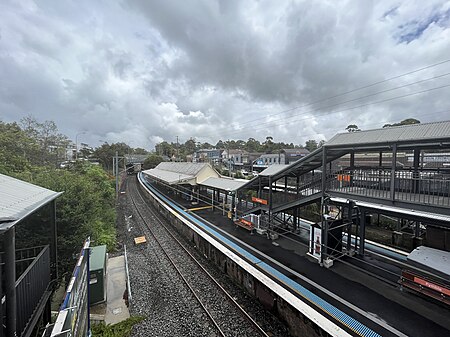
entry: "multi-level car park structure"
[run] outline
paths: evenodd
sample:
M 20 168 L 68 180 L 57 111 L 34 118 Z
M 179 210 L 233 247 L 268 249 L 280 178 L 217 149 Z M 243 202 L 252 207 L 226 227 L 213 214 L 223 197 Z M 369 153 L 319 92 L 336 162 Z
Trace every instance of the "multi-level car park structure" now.
M 338 134 L 316 151 L 287 166 L 272 166 L 250 181 L 236 181 L 217 176 L 197 175 L 203 169 L 190 165 L 190 172 L 183 173 L 182 163 L 176 170 L 170 164 L 138 175 L 141 185 L 152 201 L 204 254 L 251 294 L 258 298 L 287 323 L 292 335 L 313 334 L 375 336 L 395 335 L 440 336 L 450 334 L 449 310 L 450 280 L 450 167 L 446 165 L 450 150 L 450 122 L 439 122 L 342 134 Z M 400 250 L 366 239 L 370 219 L 380 216 L 398 220 L 398 229 L 391 232 L 393 246 L 405 248 Z M 317 221 L 307 222 L 302 216 L 313 209 Z M 439 158 L 430 165 L 430 153 Z M 221 208 L 220 212 L 211 212 L 211 207 Z M 235 224 L 248 229 L 252 233 L 239 229 Z

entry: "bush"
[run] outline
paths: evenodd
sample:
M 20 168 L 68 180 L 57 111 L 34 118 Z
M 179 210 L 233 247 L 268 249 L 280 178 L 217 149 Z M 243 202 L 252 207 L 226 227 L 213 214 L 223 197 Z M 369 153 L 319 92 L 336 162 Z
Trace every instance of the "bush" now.
M 140 316 L 133 316 L 123 321 L 113 325 L 106 325 L 103 323 L 93 325 L 91 329 L 92 335 L 94 337 L 126 337 L 130 336 L 131 332 L 133 326 L 138 323 L 145 319 L 144 317 Z

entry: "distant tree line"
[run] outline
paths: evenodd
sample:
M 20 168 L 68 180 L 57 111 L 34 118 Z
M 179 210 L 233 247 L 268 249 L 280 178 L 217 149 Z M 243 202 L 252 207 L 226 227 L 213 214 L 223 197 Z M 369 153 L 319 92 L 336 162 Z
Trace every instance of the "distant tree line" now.
M 384 124 L 383 127 L 384 128 L 394 127 L 399 126 L 415 124 L 419 124 L 421 122 L 420 121 L 414 118 L 407 118 L 398 123 L 388 124 Z M 346 130 L 349 132 L 357 132 L 362 130 L 355 124 L 350 124 L 346 127 L 345 131 Z
M 284 149 L 305 148 L 312 151 L 323 145 L 325 142 L 324 140 L 318 141 L 313 139 L 306 141 L 305 145 L 294 145 L 293 143 L 275 142 L 273 137 L 267 136 L 264 142 L 260 142 L 254 138 L 250 138 L 246 141 L 242 140 L 220 140 L 215 144 L 196 142 L 192 139 L 187 140 L 185 143 L 178 143 L 164 141 L 155 145 L 155 154 L 171 158 L 178 158 L 185 160 L 187 155 L 193 154 L 196 151 L 203 149 L 210 149 L 214 148 L 223 150 L 228 149 L 235 149 L 244 150 L 251 153 L 276 153 L 281 150 Z

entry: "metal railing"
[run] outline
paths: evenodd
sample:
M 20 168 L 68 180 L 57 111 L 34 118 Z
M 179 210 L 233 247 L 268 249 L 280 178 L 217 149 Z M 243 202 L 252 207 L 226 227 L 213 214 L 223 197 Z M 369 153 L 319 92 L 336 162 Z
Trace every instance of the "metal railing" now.
M 444 173 L 428 171 L 398 170 L 392 174 L 391 169 L 381 168 L 379 169 L 363 169 L 339 171 L 333 172 L 327 180 L 327 189 L 337 191 L 344 193 L 361 195 L 369 197 L 389 199 L 397 201 L 401 201 L 446 207 L 450 207 L 450 175 Z
M 15 283 L 17 304 L 17 325 L 16 327 L 19 337 L 25 329 L 32 316 L 34 311 L 41 300 L 50 283 L 51 274 L 50 267 L 50 250 L 48 245 L 43 247 L 39 253 L 20 276 Z

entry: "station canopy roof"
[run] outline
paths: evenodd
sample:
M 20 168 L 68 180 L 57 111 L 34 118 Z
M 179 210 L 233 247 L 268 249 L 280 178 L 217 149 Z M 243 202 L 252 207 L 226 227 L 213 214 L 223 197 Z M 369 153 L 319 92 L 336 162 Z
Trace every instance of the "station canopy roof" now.
M 260 173 L 259 172 L 259 176 L 270 176 L 279 172 L 288 167 L 288 165 L 278 164 L 273 164 L 268 167 Z
M 385 146 L 389 144 L 396 144 L 400 147 L 407 148 L 413 148 L 417 145 L 433 144 L 440 146 L 444 142 L 446 146 L 450 146 L 450 121 L 441 121 L 443 122 L 422 123 L 376 129 L 362 131 L 342 133 L 337 134 L 324 144 L 328 148 L 334 148 L 350 146 L 357 150 L 361 148 L 372 146 Z
M 267 186 L 269 182 L 269 177 L 274 181 L 286 176 L 291 177 L 300 176 L 308 172 L 321 168 L 323 157 L 323 150 L 326 149 L 325 156 L 325 162 L 329 162 L 335 160 L 352 151 L 358 152 L 369 151 L 392 151 L 393 144 L 396 144 L 398 149 L 411 150 L 416 148 L 427 149 L 438 149 L 450 147 L 450 121 L 441 121 L 443 122 L 423 123 L 354 132 L 341 133 L 336 135 L 327 142 L 320 148 L 303 157 L 289 165 L 271 165 L 256 178 L 248 182 L 243 188 L 254 188 L 260 185 Z
M 196 177 L 194 176 L 170 171 L 162 170 L 156 168 L 154 169 L 147 170 L 142 173 L 146 174 L 163 181 L 169 184 L 181 183 L 189 181 L 194 179 Z
M 221 178 L 211 177 L 198 184 L 200 185 L 218 189 L 231 192 L 237 190 L 243 186 L 248 182 L 248 180 L 240 179 L 235 179 L 220 177 Z
M 0 232 L 8 229 L 23 219 L 59 196 L 63 192 L 55 192 L 50 190 L 6 175 L 0 174 Z
M 175 162 L 162 162 L 153 169 L 143 171 L 144 174 L 162 181 L 168 184 L 189 184 L 194 185 L 210 177 L 220 177 L 220 175 L 214 170 L 210 164 L 206 163 Z

